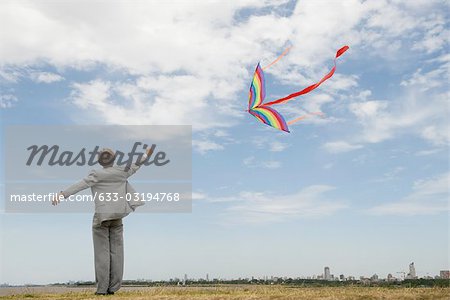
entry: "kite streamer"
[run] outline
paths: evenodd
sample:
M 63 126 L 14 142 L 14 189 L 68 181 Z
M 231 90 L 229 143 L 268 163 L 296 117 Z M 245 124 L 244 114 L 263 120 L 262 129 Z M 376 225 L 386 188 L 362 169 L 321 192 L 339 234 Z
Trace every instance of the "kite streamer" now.
M 336 56 L 334 60 L 334 65 L 330 72 L 323 77 L 320 81 L 298 92 L 294 93 L 282 98 L 267 103 L 264 105 L 270 105 L 279 104 L 287 102 L 291 99 L 310 92 L 315 89 L 328 79 L 333 75 L 336 69 L 336 59 L 341 56 L 344 52 L 348 50 L 350 48 L 347 46 L 343 47 L 337 51 Z
M 290 47 L 286 48 L 280 56 L 268 65 L 263 68 L 263 70 L 267 69 L 276 63 L 284 56 L 288 53 L 292 46 L 288 46 Z
M 308 93 L 319 87 L 322 83 L 332 77 L 336 69 L 336 60 L 350 48 L 348 46 L 344 46 L 337 51 L 335 56 L 333 68 L 318 82 L 311 85 L 300 91 L 291 94 L 287 96 L 267 103 L 263 103 L 265 96 L 265 83 L 263 69 L 258 62 L 257 68 L 256 67 L 252 82 L 250 86 L 248 112 L 257 118 L 261 122 L 280 130 L 289 132 L 288 126 L 301 120 L 306 118 L 306 116 L 299 117 L 287 123 L 281 115 L 277 111 L 269 106 L 285 103 L 295 98 Z M 289 51 L 290 47 L 289 47 L 274 61 L 264 68 L 265 70 L 277 62 Z M 319 113 L 311 113 L 314 114 L 321 114 Z
M 326 116 L 321 112 L 315 112 L 311 113 L 306 114 L 308 115 L 301 116 L 292 120 L 286 123 L 289 125 L 291 125 L 297 122 L 307 118 L 310 116 L 314 115 L 318 115 L 322 117 Z

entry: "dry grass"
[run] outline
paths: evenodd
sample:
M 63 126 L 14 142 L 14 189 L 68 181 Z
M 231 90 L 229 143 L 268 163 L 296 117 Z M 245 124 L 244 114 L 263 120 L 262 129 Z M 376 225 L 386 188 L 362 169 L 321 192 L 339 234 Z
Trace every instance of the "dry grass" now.
M 129 290 L 124 289 L 112 296 L 97 296 L 93 295 L 93 290 L 87 290 L 73 291 L 66 293 L 34 293 L 30 290 L 23 294 L 0 297 L 0 299 L 16 300 L 19 299 L 65 299 L 88 300 L 92 299 L 131 300 L 142 300 L 149 299 L 153 300 L 170 299 L 209 299 L 214 300 L 231 299 L 235 300 L 246 299 L 303 299 L 307 300 L 322 299 L 334 300 L 335 299 L 367 300 L 374 299 L 394 300 L 401 299 L 428 300 L 450 299 L 450 288 L 390 288 L 368 287 L 323 287 L 309 288 L 277 286 L 237 286 L 193 287 L 162 287 L 140 288 Z

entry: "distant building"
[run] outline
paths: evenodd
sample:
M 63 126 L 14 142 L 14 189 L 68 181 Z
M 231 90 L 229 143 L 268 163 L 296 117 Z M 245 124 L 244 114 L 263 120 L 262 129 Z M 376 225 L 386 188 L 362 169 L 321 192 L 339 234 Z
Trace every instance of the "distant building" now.
M 450 270 L 441 270 L 440 273 L 440 278 L 443 279 L 450 279 Z
M 379 278 L 377 274 L 373 274 L 370 279 L 371 281 L 376 282 L 380 279 Z
M 360 282 L 363 284 L 370 284 L 370 278 L 367 278 L 363 276 L 360 276 Z
M 345 279 L 345 278 L 344 274 L 340 274 L 339 276 L 339 280 L 342 281 L 346 280 Z
M 207 272 L 206 277 L 206 281 L 209 282 L 209 274 Z
M 414 262 L 412 262 L 409 266 L 409 272 L 406 277 L 406 279 L 417 279 L 416 272 L 414 264 Z
M 392 281 L 396 281 L 396 279 L 393 275 L 389 273 L 387 276 L 387 281 L 392 282 Z
M 324 270 L 324 279 L 327 280 L 331 280 L 330 268 L 329 267 L 325 267 Z

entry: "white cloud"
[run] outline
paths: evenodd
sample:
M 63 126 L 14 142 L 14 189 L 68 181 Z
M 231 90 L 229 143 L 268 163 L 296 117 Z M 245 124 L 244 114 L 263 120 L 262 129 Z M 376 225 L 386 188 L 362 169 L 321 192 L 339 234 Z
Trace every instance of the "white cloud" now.
M 281 162 L 279 161 L 274 160 L 270 160 L 268 161 L 264 161 L 261 163 L 263 168 L 272 169 L 276 169 L 281 167 Z
M 49 72 L 32 72 L 30 75 L 31 79 L 36 82 L 39 83 L 49 83 L 56 82 L 64 80 L 64 79 L 65 78 L 58 74 Z
M 417 21 L 413 15 L 402 9 L 398 6 L 394 5 L 389 5 L 387 1 L 378 1 L 381 2 L 377 8 L 372 15 L 370 15 L 367 22 L 370 28 L 382 29 L 384 33 L 390 36 L 397 36 L 402 33 L 411 32 L 417 25 Z M 387 19 L 390 22 L 386 22 Z
M 180 75 L 172 77 L 160 76 L 156 79 L 142 78 L 135 82 L 111 82 L 98 79 L 85 83 L 74 83 L 71 95 L 72 103 L 86 111 L 83 115 L 90 114 L 93 120 L 110 124 L 133 125 L 192 125 L 195 131 L 218 126 L 224 127 L 233 125 L 233 121 L 226 118 L 230 113 L 226 111 L 226 104 L 221 107 L 211 107 L 219 104 L 211 104 L 208 108 L 202 97 L 207 97 L 209 88 L 207 82 L 201 85 L 206 88 L 197 87 L 198 82 L 191 76 Z M 197 95 L 192 102 L 189 95 Z M 178 89 L 173 89 L 174 85 Z
M 328 142 L 323 145 L 324 149 L 331 153 L 340 153 L 347 152 L 355 150 L 360 149 L 364 146 L 356 144 L 351 144 L 347 142 L 343 141 L 334 141 L 332 142 Z
M 72 98 L 74 103 L 78 106 L 84 109 L 96 111 L 101 111 L 109 109 L 108 103 L 107 103 L 111 94 L 111 83 L 106 81 L 99 80 L 95 80 L 85 84 L 76 83 L 73 85 Z
M 17 83 L 22 76 L 24 75 L 24 71 L 21 69 L 17 67 L 7 66 L 2 66 L 0 63 L 0 79 L 5 82 L 10 83 Z
M 40 71 L 35 70 L 35 68 L 32 68 L 27 65 L 22 65 L 18 66 L 6 64 L 7 65 L 0 65 L 0 84 L 2 82 L 10 84 L 15 83 L 19 83 L 22 78 L 29 78 L 33 81 L 37 83 L 49 83 L 56 82 L 64 80 L 64 77 L 58 74 L 50 72 Z
M 412 49 L 417 50 L 423 50 L 428 53 L 432 53 L 442 49 L 448 46 L 448 38 L 450 34 L 446 22 L 446 17 L 443 15 L 433 14 L 432 17 L 423 22 L 422 24 L 424 31 L 424 36 L 420 39 L 415 42 Z
M 333 168 L 334 164 L 335 163 L 328 163 L 324 165 L 323 164 L 323 169 L 328 170 L 332 168 Z
M 445 48 L 446 27 L 442 25 L 446 17 L 445 12 L 445 3 L 438 1 L 429 1 L 425 4 L 420 3 L 423 1 L 401 1 L 373 0 L 371 1 L 366 1 L 364 7 L 367 13 L 367 23 L 364 30 L 365 38 L 366 43 L 372 43 L 368 47 L 378 48 L 380 54 L 384 56 L 399 56 L 402 50 L 413 45 L 412 49 L 429 53 L 435 52 Z
M 426 156 L 435 154 L 440 152 L 444 149 L 438 148 L 434 148 L 436 149 L 431 149 L 423 150 L 416 152 L 415 155 L 420 156 Z
M 374 180 L 377 182 L 382 182 L 394 180 L 399 178 L 399 174 L 401 174 L 405 169 L 404 167 L 398 166 L 394 168 L 387 172 L 385 172 L 381 178 Z
M 270 149 L 268 149 L 272 152 L 280 152 L 284 150 L 288 147 L 288 144 L 277 141 L 272 141 L 270 145 Z
M 16 102 L 18 101 L 17 97 L 11 94 L 2 94 L 4 95 L 0 95 L 0 108 L 3 109 L 9 108 L 13 106 L 14 102 Z
M 249 156 L 251 157 L 247 157 L 243 159 L 243 164 L 247 166 L 251 166 L 250 167 L 254 166 L 255 158 L 254 156 Z
M 276 169 L 281 167 L 281 162 L 276 160 L 265 160 L 259 159 L 257 160 L 255 156 L 250 156 L 243 159 L 243 164 L 248 167 L 253 168 L 261 168 L 272 169 Z
M 231 204 L 224 215 L 224 224 L 237 223 L 251 223 L 255 224 L 287 221 L 298 218 L 313 218 L 329 216 L 346 207 L 346 204 L 334 199 L 326 199 L 325 194 L 335 188 L 324 185 L 314 185 L 305 188 L 293 194 L 287 194 L 283 195 L 257 192 L 242 192 L 237 195 L 223 198 L 215 199 L 219 202 L 230 202 Z
M 361 139 L 367 142 L 374 143 L 379 142 L 392 137 L 393 134 L 391 129 L 394 127 L 399 125 L 391 119 L 394 116 L 385 115 L 385 110 L 388 106 L 388 101 L 368 101 L 366 102 L 358 103 L 354 103 L 350 104 L 349 108 L 352 113 L 356 115 L 360 123 L 362 123 L 364 131 Z
M 285 6 L 285 1 L 278 2 L 249 0 L 244 1 L 192 2 L 139 2 L 134 5 L 124 2 L 116 2 L 110 6 L 102 2 L 80 1 L 67 1 L 50 5 L 31 1 L 1 1 L 0 17 L 3 25 L 0 29 L 0 66 L 29 66 L 34 69 L 44 64 L 62 71 L 73 68 L 89 72 L 98 67 L 123 77 L 111 81 L 99 79 L 73 85 L 75 95 L 82 88 L 99 81 L 110 85 L 108 92 L 112 98 L 103 101 L 78 98 L 75 102 L 93 122 L 99 119 L 106 122 L 131 123 L 125 116 L 136 116 L 133 122 L 151 124 L 192 124 L 196 130 L 234 126 L 243 115 L 242 91 L 246 89 L 255 63 L 262 58 L 263 62 L 270 62 L 288 41 L 294 45 L 288 56 L 267 71 L 279 81 L 303 87 L 321 78 L 330 68 L 334 51 L 351 40 L 351 57 L 371 53 L 397 58 L 404 55 L 402 51 L 413 41 L 425 41 L 413 48 L 423 52 L 434 52 L 446 46 L 438 42 L 445 33 L 445 14 L 435 5 L 410 5 L 389 1 L 302 1 L 297 3 L 291 15 L 279 15 Z M 355 75 L 341 75 L 339 66 L 336 75 L 321 88 L 333 96 L 305 103 L 306 112 L 322 111 L 321 106 L 331 102 L 337 97 L 345 97 L 346 90 L 357 89 L 359 78 Z M 21 77 L 10 72 L 0 75 L 12 81 Z M 318 118 L 309 118 L 306 122 L 321 124 L 326 121 Z M 243 14 L 241 9 L 253 10 L 254 14 Z M 350 55 L 345 54 L 338 63 L 343 63 Z M 58 80 L 48 75 L 44 81 Z
M 434 145 L 441 146 L 447 145 L 450 141 L 450 130 L 448 98 L 449 98 L 448 89 L 450 57 L 447 53 L 427 60 L 411 74 L 404 77 L 400 84 L 403 88 L 396 94 L 395 99 L 385 100 L 369 100 L 370 93 L 362 97 L 355 97 L 356 101 L 349 104 L 349 110 L 356 116 L 361 129 L 354 138 L 359 143 L 377 143 L 404 135 L 411 135 L 422 138 Z
M 112 122 L 122 124 L 127 116 L 136 116 L 133 122 L 151 124 L 192 124 L 195 130 L 232 126 L 243 114 L 240 106 L 246 101 L 236 96 L 247 85 L 250 76 L 246 67 L 275 49 L 263 45 L 281 45 L 287 41 L 290 30 L 288 19 L 280 19 L 274 12 L 252 17 L 247 20 L 236 20 L 235 16 L 241 8 L 273 7 L 284 3 L 272 4 L 264 1 L 198 2 L 168 2 L 160 3 L 140 2 L 135 5 L 119 2 L 109 6 L 99 2 L 93 3 L 86 1 L 47 5 L 26 1 L 19 4 L 3 1 L 0 16 L 4 25 L 0 31 L 0 37 L 3 46 L 0 50 L 0 65 L 29 65 L 45 63 L 59 69 L 75 68 L 88 71 L 97 66 L 102 66 L 108 71 L 120 73 L 125 79 L 110 81 L 99 79 L 89 82 L 80 82 L 73 85 L 77 105 L 94 121 Z M 99 81 L 108 84 L 110 96 L 121 96 L 125 99 L 83 99 L 81 89 L 90 89 L 88 85 L 98 86 Z M 122 95 L 119 85 L 126 90 L 127 95 Z M 135 76 L 136 80 L 129 80 L 129 76 Z M 95 10 L 103 13 L 89 13 Z
M 418 181 L 414 183 L 412 193 L 400 200 L 376 206 L 368 210 L 369 213 L 377 215 L 402 215 L 409 216 L 422 215 L 437 214 L 437 213 L 449 211 L 449 202 L 450 196 L 449 191 L 450 173 L 446 173 L 427 180 Z
M 251 138 L 251 142 L 256 148 L 266 150 L 264 151 L 277 152 L 281 152 L 288 148 L 290 144 L 282 142 L 278 140 L 270 139 L 268 139 L 262 136 L 257 136 L 252 139 Z
M 358 118 L 363 119 L 371 118 L 375 116 L 380 112 L 378 111 L 384 110 L 388 105 L 389 104 L 385 101 L 365 101 L 367 102 L 354 103 L 350 104 L 350 109 Z
M 191 199 L 194 200 L 203 200 L 207 198 L 207 195 L 205 193 L 199 192 L 192 192 L 192 194 Z
M 449 132 L 450 126 L 448 118 L 448 93 L 436 91 L 426 93 L 417 89 L 421 87 L 415 87 L 406 90 L 397 101 L 390 102 L 384 101 L 368 101 L 349 104 L 350 111 L 357 117 L 362 129 L 356 138 L 359 143 L 377 143 L 406 134 L 413 135 L 423 138 L 437 145 L 449 144 L 450 138 Z
M 435 125 L 426 126 L 421 132 L 421 136 L 435 145 L 448 145 L 448 142 L 450 142 L 450 126 L 448 122 L 446 128 L 445 125 L 441 126 L 433 126 Z
M 420 91 L 422 92 L 442 86 L 446 85 L 448 77 L 448 73 L 450 68 L 450 61 L 448 61 L 444 64 L 442 64 L 437 68 L 432 70 L 424 73 L 421 68 L 417 69 L 415 73 L 408 79 L 401 82 L 401 86 L 420 86 Z
M 193 140 L 192 142 L 193 148 L 201 154 L 205 154 L 210 151 L 217 150 L 223 150 L 224 148 L 223 146 L 215 142 L 208 140 Z
M 214 136 L 216 137 L 223 138 L 227 138 L 229 137 L 229 133 L 227 131 L 223 130 L 217 130 L 214 132 Z

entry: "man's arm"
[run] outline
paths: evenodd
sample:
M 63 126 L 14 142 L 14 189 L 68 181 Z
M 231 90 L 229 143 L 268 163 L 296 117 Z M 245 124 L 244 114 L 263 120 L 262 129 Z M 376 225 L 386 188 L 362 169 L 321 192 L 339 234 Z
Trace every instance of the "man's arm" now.
M 70 196 L 90 187 L 96 184 L 98 180 L 97 179 L 95 171 L 94 170 L 89 173 L 90 174 L 80 181 L 70 186 L 63 191 L 62 191 L 55 197 L 54 198 L 52 202 L 52 205 L 57 205 L 60 201 L 59 202 L 60 197 L 67 198 Z
M 135 173 L 141 166 L 150 155 L 151 157 L 153 150 L 154 149 L 150 148 L 146 150 L 146 155 L 143 155 L 140 160 L 135 163 L 131 164 L 132 165 L 124 169 L 127 174 L 127 177 L 129 177 Z

